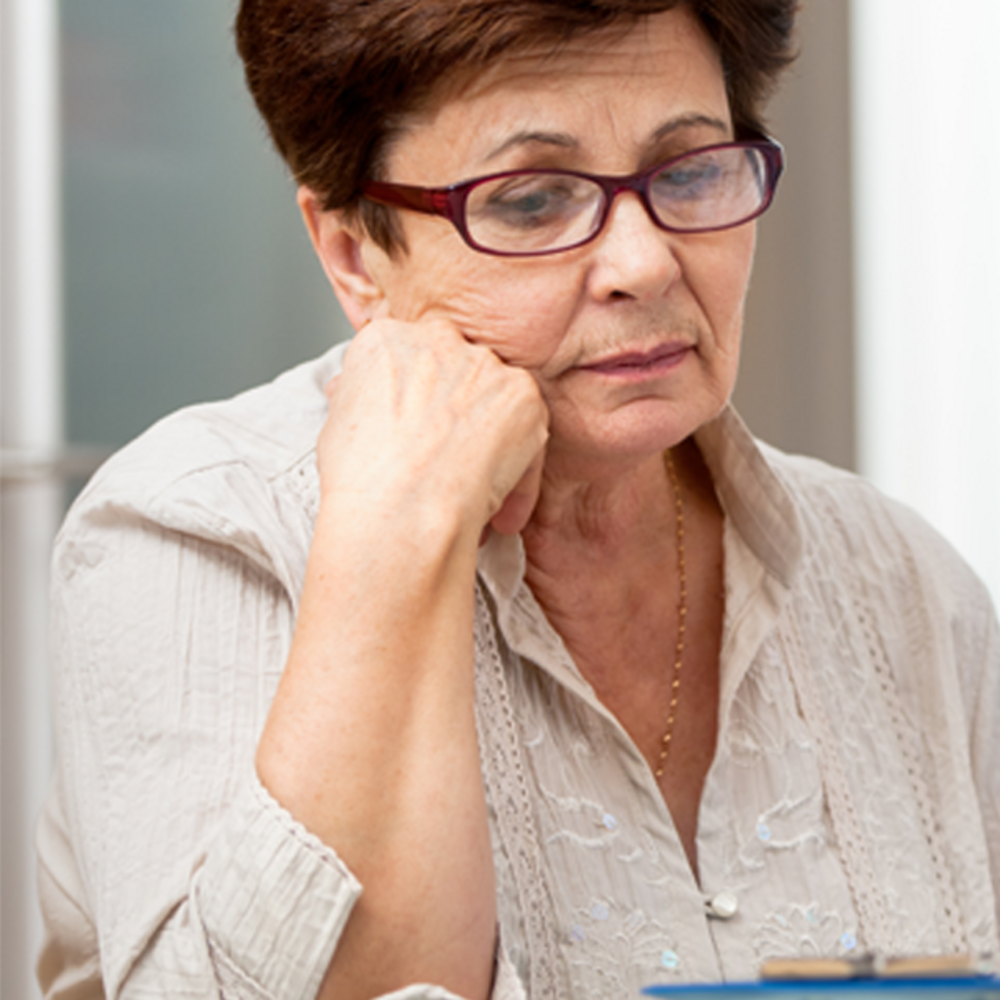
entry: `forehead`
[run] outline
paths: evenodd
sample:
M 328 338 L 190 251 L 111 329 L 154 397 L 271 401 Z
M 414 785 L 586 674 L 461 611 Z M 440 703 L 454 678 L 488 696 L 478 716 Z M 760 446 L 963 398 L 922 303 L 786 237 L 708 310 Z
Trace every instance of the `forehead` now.
M 509 167 L 508 159 L 522 151 L 517 136 L 558 136 L 582 169 L 590 158 L 611 156 L 615 150 L 624 158 L 641 158 L 659 131 L 673 120 L 714 120 L 731 129 L 724 75 L 716 48 L 696 16 L 685 6 L 646 17 L 632 24 L 574 37 L 554 50 L 517 52 L 504 57 L 479 74 L 444 84 L 427 110 L 411 118 L 399 133 L 386 161 L 390 178 L 428 184 L 449 183 L 476 170 Z

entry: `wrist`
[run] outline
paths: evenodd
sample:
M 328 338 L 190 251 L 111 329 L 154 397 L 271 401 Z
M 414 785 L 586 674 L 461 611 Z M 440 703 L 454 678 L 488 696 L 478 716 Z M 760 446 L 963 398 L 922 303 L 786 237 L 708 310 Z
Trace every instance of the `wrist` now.
M 318 543 L 341 556 L 356 553 L 365 559 L 380 554 L 391 560 L 397 558 L 415 566 L 427 566 L 446 562 L 475 560 L 480 534 L 489 522 L 487 512 L 476 510 L 453 490 L 432 492 L 410 487 L 397 491 L 368 492 L 345 490 L 332 490 L 322 493 L 316 524 L 313 547 Z

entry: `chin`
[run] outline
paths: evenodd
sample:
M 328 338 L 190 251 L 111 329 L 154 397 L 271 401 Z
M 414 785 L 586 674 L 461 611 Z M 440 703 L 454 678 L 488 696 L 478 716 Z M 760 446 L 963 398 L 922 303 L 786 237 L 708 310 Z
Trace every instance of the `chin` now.
M 705 424 L 716 418 L 725 406 L 728 397 L 722 394 L 699 393 L 696 397 L 686 396 L 680 399 L 652 399 L 636 401 L 612 416 L 609 429 L 622 450 L 634 450 L 662 451 L 684 441 Z
M 635 403 L 615 414 L 595 417 L 583 425 L 561 427 L 558 421 L 553 422 L 549 451 L 550 455 L 573 456 L 586 463 L 613 466 L 636 463 L 660 454 L 684 441 L 702 425 L 715 418 L 725 405 L 725 401 L 696 407 L 679 406 L 674 401 L 651 400 Z

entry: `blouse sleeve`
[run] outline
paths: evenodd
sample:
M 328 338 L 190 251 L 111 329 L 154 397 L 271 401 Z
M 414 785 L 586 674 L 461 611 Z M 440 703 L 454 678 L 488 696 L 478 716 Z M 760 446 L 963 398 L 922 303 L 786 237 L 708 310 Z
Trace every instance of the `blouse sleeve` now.
M 179 997 L 301 1000 L 315 995 L 361 887 L 333 850 L 306 831 L 260 785 L 253 768 L 255 749 L 290 646 L 295 607 L 286 587 L 236 547 L 166 527 L 126 506 L 105 502 L 71 518 L 57 545 L 53 567 L 54 708 L 58 759 L 51 801 L 39 827 L 40 883 L 48 937 L 38 969 L 46 997 L 171 998 Z M 494 994 L 498 1000 L 524 997 L 515 972 L 500 952 Z M 437 987 L 412 986 L 400 994 L 410 1000 L 448 996 Z
M 309 835 L 268 797 L 252 772 L 255 747 L 288 650 L 293 619 L 291 600 L 280 585 L 236 551 L 150 522 L 124 507 L 107 504 L 76 520 L 57 545 L 53 578 L 53 643 L 58 795 L 80 889 L 79 914 L 91 920 L 107 997 L 228 996 L 307 997 L 315 993 L 361 887 L 331 850 Z M 59 950 L 60 921 L 49 920 L 49 955 Z

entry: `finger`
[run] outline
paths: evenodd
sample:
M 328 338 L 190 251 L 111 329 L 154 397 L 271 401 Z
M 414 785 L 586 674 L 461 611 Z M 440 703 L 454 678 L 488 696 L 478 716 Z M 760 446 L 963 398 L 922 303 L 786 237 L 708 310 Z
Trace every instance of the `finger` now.
M 490 519 L 489 526 L 501 534 L 512 535 L 519 533 L 528 522 L 537 502 L 541 486 L 545 449 L 541 448 L 514 489 L 507 495 L 497 513 Z

